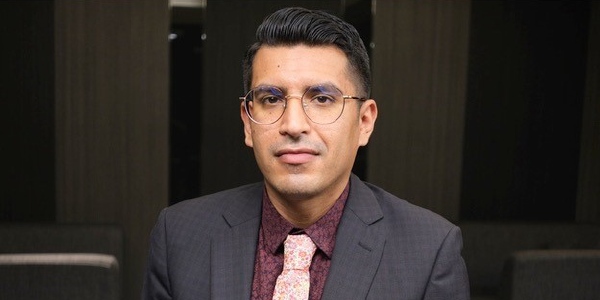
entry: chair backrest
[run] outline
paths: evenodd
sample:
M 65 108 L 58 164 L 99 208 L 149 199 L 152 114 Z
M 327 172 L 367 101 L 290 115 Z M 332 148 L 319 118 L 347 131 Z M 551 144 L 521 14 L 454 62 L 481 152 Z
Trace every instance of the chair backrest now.
M 6 224 L 0 226 L 0 299 L 74 299 L 119 300 L 121 280 L 119 270 L 123 263 L 123 238 L 121 229 L 117 226 L 105 225 L 81 225 L 27 224 L 20 225 Z
M 570 299 L 583 300 L 595 300 L 600 298 L 600 250 L 531 250 L 529 251 L 520 251 L 513 254 L 505 265 L 502 287 L 502 299 L 511 300 L 566 300 Z
M 74 299 L 101 300 L 118 300 L 120 296 L 120 288 L 118 264 L 114 255 L 100 254 L 66 253 L 56 254 L 29 254 L 0 254 L 0 299 L 22 300 L 39 299 L 51 300 Z
M 464 241 L 463 254 L 468 270 L 473 295 L 496 295 L 500 284 L 504 264 L 515 251 L 542 249 L 600 249 L 600 226 L 594 225 L 555 223 L 521 223 L 465 222 L 460 224 Z

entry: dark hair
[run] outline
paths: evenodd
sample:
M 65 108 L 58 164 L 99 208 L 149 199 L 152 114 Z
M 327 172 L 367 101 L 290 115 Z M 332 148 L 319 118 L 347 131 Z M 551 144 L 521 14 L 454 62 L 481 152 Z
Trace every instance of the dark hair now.
M 371 78 L 368 53 L 356 29 L 351 25 L 337 17 L 322 11 L 312 10 L 298 7 L 282 8 L 266 17 L 256 32 L 256 42 L 249 47 L 243 61 L 243 79 L 246 92 L 250 89 L 252 74 L 252 65 L 255 54 L 262 45 L 277 46 L 283 45 L 288 46 L 303 44 L 310 46 L 327 45 L 334 45 L 344 52 L 355 74 L 357 80 L 361 87 L 365 97 L 369 97 L 371 82 Z

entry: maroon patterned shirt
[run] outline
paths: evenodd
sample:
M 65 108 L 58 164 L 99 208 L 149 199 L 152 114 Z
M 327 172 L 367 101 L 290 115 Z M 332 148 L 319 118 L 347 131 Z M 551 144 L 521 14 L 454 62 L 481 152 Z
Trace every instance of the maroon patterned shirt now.
M 343 192 L 328 212 L 312 225 L 304 229 L 297 229 L 279 214 L 269 199 L 266 190 L 263 195 L 262 217 L 254 269 L 251 300 L 271 300 L 275 286 L 277 278 L 282 271 L 284 258 L 283 243 L 289 233 L 306 233 L 317 246 L 310 268 L 310 283 L 309 300 L 317 300 L 321 297 L 331 262 L 337 228 L 340 221 L 349 191 L 349 182 Z

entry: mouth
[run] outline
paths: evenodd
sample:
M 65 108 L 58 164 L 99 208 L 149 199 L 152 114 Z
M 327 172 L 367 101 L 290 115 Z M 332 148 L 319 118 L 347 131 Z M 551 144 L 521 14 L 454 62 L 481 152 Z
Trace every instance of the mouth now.
M 316 158 L 319 153 L 313 149 L 307 148 L 298 148 L 296 149 L 283 149 L 276 151 L 275 156 L 282 162 L 287 164 L 296 165 L 307 163 L 311 161 Z

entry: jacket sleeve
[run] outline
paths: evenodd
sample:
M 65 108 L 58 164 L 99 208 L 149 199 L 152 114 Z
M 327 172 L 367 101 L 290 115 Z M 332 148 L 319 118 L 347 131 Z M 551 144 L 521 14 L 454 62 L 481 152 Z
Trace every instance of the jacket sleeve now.
M 151 233 L 149 251 L 142 292 L 142 300 L 168 300 L 172 299 L 168 273 L 167 258 L 167 254 L 166 217 L 166 208 L 160 214 L 157 222 Z
M 423 299 L 428 300 L 466 300 L 470 299 L 468 275 L 464 261 L 461 255 L 462 245 L 462 239 L 460 229 L 454 226 L 448 233 L 441 245 L 437 255 Z

